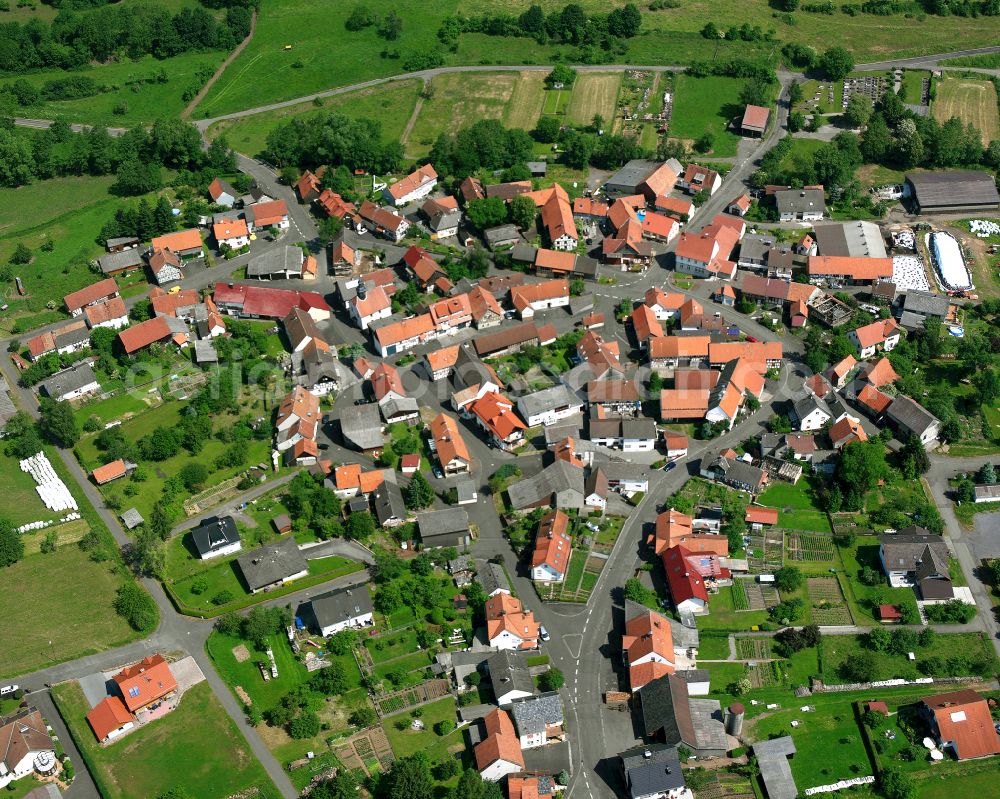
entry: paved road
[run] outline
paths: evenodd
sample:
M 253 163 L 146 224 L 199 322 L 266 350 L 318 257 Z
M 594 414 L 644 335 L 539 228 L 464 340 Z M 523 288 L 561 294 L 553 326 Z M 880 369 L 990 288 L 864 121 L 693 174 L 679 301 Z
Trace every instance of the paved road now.
M 1000 53 L 1000 47 L 995 46 L 972 49 L 889 60 L 856 65 L 854 70 L 863 71 L 881 71 L 901 67 L 927 67 L 936 66 L 941 61 L 961 57 Z

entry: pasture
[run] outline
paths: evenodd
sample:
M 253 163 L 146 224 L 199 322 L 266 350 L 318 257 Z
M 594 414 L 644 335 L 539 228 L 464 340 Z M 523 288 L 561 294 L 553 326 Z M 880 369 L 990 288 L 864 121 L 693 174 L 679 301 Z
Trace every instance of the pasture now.
M 621 73 L 585 73 L 578 76 L 567 110 L 567 115 L 570 121 L 577 124 L 590 124 L 595 115 L 600 114 L 608 124 L 615 118 L 617 100 L 621 84 Z
M 406 144 L 408 157 L 419 157 L 427 154 L 439 135 L 444 132 L 451 132 L 482 119 L 503 119 L 520 76 L 517 73 L 488 73 L 478 74 L 454 73 L 437 76 L 429 84 L 433 95 L 425 100 Z
M 382 124 L 383 140 L 399 140 L 413 112 L 421 87 L 421 82 L 415 79 L 389 83 L 323 99 L 320 104 L 309 102 L 236 119 L 224 120 L 214 124 L 208 130 L 209 137 L 213 139 L 224 134 L 230 146 L 243 154 L 256 155 L 263 150 L 269 133 L 280 124 L 294 118 L 306 119 L 330 112 L 336 112 L 354 119 L 366 118 L 379 120 Z
M 738 99 L 744 82 L 736 78 L 714 77 L 695 78 L 687 75 L 677 75 L 675 83 L 675 97 L 669 133 L 670 137 L 692 142 L 707 132 L 711 133 L 713 140 L 712 156 L 731 157 L 736 155 L 739 138 L 728 129 L 731 119 L 742 114 L 744 107 Z
M 960 118 L 964 124 L 972 123 L 981 133 L 984 146 L 1000 136 L 1000 114 L 996 89 L 993 83 L 987 80 L 973 80 L 962 78 L 947 78 L 937 82 L 936 95 L 932 105 L 933 116 L 940 122 L 944 122 L 954 116 Z

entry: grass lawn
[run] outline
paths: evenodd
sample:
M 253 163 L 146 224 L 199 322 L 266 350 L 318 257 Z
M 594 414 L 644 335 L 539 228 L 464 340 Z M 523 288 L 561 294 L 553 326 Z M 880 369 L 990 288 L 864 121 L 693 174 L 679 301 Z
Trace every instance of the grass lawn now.
M 84 757 L 102 795 L 107 799 L 149 799 L 177 787 L 203 799 L 224 799 L 238 793 L 248 797 L 276 797 L 280 795 L 205 681 L 185 692 L 177 709 L 107 747 L 99 746 L 84 718 L 89 706 L 77 682 L 56 685 L 52 693 L 62 715 Z
M 905 102 L 913 104 L 919 104 L 921 99 L 923 79 L 931 77 L 931 73 L 927 70 L 911 69 L 905 69 L 903 76 L 903 84 L 905 96 Z
M 570 121 L 577 124 L 589 125 L 595 115 L 600 114 L 609 128 L 615 118 L 617 107 L 617 99 L 620 91 L 622 77 L 621 73 L 582 73 L 576 80 L 567 110 L 567 115 Z
M 710 155 L 728 157 L 736 155 L 739 138 L 727 129 L 730 120 L 743 113 L 744 107 L 738 100 L 744 81 L 726 77 L 713 77 L 695 78 L 684 74 L 676 76 L 674 102 L 669 133 L 670 137 L 692 142 L 707 132 L 712 133 L 714 144 Z
M 916 667 L 922 662 L 933 657 L 945 661 L 959 654 L 974 663 L 984 661 L 995 667 L 996 659 L 990 644 L 978 633 L 938 634 L 930 646 L 918 647 L 914 650 L 916 661 L 909 661 L 906 656 L 880 652 L 873 653 L 879 668 L 879 679 L 903 678 L 908 680 L 926 675 Z M 838 671 L 842 665 L 863 651 L 867 651 L 861 636 L 826 636 L 823 640 L 823 676 L 826 683 L 844 682 Z M 940 673 L 926 676 L 948 676 Z
M 138 636 L 113 609 L 112 604 L 121 579 L 112 572 L 113 562 L 97 564 L 75 544 L 65 544 L 52 553 L 30 555 L 4 570 L 0 591 L 0 640 L 18 644 L 0 647 L 0 676 L 16 675 L 50 663 L 76 658 L 125 643 Z
M 526 130 L 532 130 L 542 112 L 542 105 L 547 95 L 544 82 L 545 73 L 540 71 L 527 71 L 520 73 L 508 106 L 504 121 L 505 125 L 511 128 L 520 128 Z
M 77 409 L 75 413 L 78 424 L 82 425 L 92 416 L 96 416 L 104 423 L 116 420 L 124 421 L 148 409 L 151 404 L 160 402 L 156 395 L 143 394 L 140 398 L 133 393 L 125 392 L 107 399 L 84 405 Z
M 432 764 L 446 759 L 450 752 L 465 748 L 462 730 L 455 730 L 444 736 L 439 736 L 434 730 L 434 725 L 440 721 L 449 721 L 456 722 L 456 701 L 450 696 L 419 708 L 419 718 L 423 722 L 425 729 L 418 731 L 408 727 L 403 730 L 396 729 L 396 722 L 402 719 L 409 721 L 413 718 L 414 711 L 401 713 L 385 718 L 382 724 L 397 759 L 409 756 L 421 751 L 426 753 Z
M 791 150 L 780 161 L 779 169 L 786 170 L 793 170 L 800 173 L 807 170 L 811 166 L 814 155 L 826 142 L 817 139 L 793 138 Z
M 274 591 L 258 594 L 249 594 L 237 572 L 235 558 L 221 562 L 209 561 L 205 568 L 185 577 L 171 581 L 171 577 L 167 577 L 167 586 L 170 593 L 181 606 L 181 612 L 209 617 L 252 605 L 270 598 L 293 592 L 312 585 L 362 570 L 365 564 L 336 556 L 308 560 L 309 575 Z M 216 605 L 212 599 L 226 592 L 233 597 L 231 601 Z M 193 591 L 203 580 L 207 588 L 199 594 Z
M 912 588 L 890 588 L 888 582 L 884 580 L 875 586 L 867 586 L 857 578 L 864 567 L 868 566 L 882 573 L 879 555 L 879 541 L 877 536 L 858 536 L 850 548 L 839 547 L 838 551 L 844 567 L 844 573 L 837 575 L 857 625 L 875 625 L 875 605 L 880 602 L 890 604 L 915 603 L 915 595 Z
M 807 478 L 802 478 L 794 485 L 782 482 L 773 483 L 758 499 L 762 505 L 779 509 L 779 526 L 789 529 L 828 533 L 832 532 L 828 515 L 817 507 L 815 493 Z
M 141 123 L 149 123 L 160 118 L 176 118 L 187 104 L 182 95 L 189 88 L 198 89 L 206 82 L 226 55 L 221 51 L 182 54 L 162 61 L 149 56 L 139 60 L 88 67 L 72 73 L 92 78 L 109 90 L 95 96 L 75 100 L 43 101 L 17 112 L 22 116 L 119 127 L 128 127 Z M 29 72 L 19 77 L 38 87 L 50 80 L 63 78 L 68 74 L 60 69 L 38 72 Z M 124 102 L 125 113 L 116 113 L 115 109 Z M 164 73 L 167 81 L 159 82 L 155 77 Z M 7 79 L 2 83 L 9 84 L 14 79 Z
M 704 635 L 700 637 L 698 649 L 698 657 L 701 659 L 720 660 L 728 658 L 730 653 L 728 640 L 728 636 L 720 635 Z
M 718 594 L 710 595 L 709 602 L 710 611 L 708 615 L 699 617 L 697 621 L 699 629 L 712 630 L 739 631 L 747 631 L 768 621 L 768 615 L 766 611 L 741 611 L 737 612 L 732 587 L 723 587 Z
M 17 527 L 30 522 L 53 520 L 63 515 L 50 511 L 42 502 L 37 492 L 34 480 L 28 473 L 21 471 L 18 459 L 7 455 L 0 448 L 0 495 L 4 497 L 2 515 Z
M 209 134 L 212 138 L 224 134 L 230 146 L 243 153 L 255 155 L 263 151 L 267 136 L 278 124 L 292 118 L 308 118 L 333 111 L 347 116 L 353 119 L 362 118 L 378 119 L 382 125 L 383 137 L 386 141 L 400 139 L 416 103 L 421 84 L 418 80 L 407 80 L 373 87 L 350 93 L 324 98 L 319 106 L 312 102 L 304 103 L 247 117 L 219 122 L 209 128 Z
M 520 77 L 517 72 L 471 74 L 459 73 L 436 76 L 431 82 L 430 86 L 433 96 L 425 100 L 406 145 L 408 157 L 416 157 L 426 155 L 441 132 L 451 132 L 482 119 L 500 119 L 504 117 Z
M 991 81 L 947 77 L 937 82 L 936 91 L 931 110 L 935 118 L 942 123 L 954 116 L 960 118 L 964 124 L 972 124 L 981 132 L 984 145 L 997 138 L 1000 133 L 1000 113 L 998 109 L 996 89 Z
M 917 781 L 917 799 L 953 799 L 957 797 L 987 796 L 996 790 L 996 783 L 997 779 L 995 771 L 987 769 L 974 774 L 966 775 L 942 775 Z
M 872 773 L 851 702 L 845 698 L 838 702 L 824 703 L 816 712 L 804 713 L 799 711 L 800 702 L 786 694 L 787 698 L 781 708 L 752 723 L 748 736 L 760 741 L 776 734 L 793 734 L 797 753 L 789 761 L 797 788 L 801 792 L 808 788 Z M 819 704 L 819 699 L 827 700 L 829 695 L 809 698 L 809 704 Z M 792 728 L 790 723 L 793 719 L 799 722 L 798 728 Z

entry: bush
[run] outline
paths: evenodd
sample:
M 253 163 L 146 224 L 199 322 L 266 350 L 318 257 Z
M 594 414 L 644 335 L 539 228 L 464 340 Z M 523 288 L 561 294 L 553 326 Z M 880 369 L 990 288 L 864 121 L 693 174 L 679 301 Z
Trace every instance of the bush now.
M 438 722 L 434 725 L 434 730 L 436 734 L 442 737 L 452 732 L 455 728 L 455 722 L 451 720 L 446 719 Z
M 301 739 L 310 738 L 318 734 L 320 730 L 320 720 L 316 713 L 309 711 L 305 711 L 291 721 L 288 725 L 287 732 L 294 739 Z
M 976 616 L 976 606 L 968 605 L 960 600 L 951 600 L 943 604 L 925 606 L 925 613 L 929 621 L 937 623 L 950 624 L 964 624 L 969 622 Z
M 199 578 L 192 583 L 190 590 L 193 595 L 200 595 L 204 593 L 208 590 L 208 581 L 203 578 Z
M 155 602 L 149 594 L 135 582 L 127 582 L 118 589 L 114 603 L 115 611 L 124 618 L 134 630 L 142 632 L 151 630 L 155 627 L 158 620 L 158 614 Z
M 235 597 L 231 591 L 227 590 L 223 590 L 212 597 L 211 601 L 213 605 L 220 606 L 227 604 L 233 601 Z

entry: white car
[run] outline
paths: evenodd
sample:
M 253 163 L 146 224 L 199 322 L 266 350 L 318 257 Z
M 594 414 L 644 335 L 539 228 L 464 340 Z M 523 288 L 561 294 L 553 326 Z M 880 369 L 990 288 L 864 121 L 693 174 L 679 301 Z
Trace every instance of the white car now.
M 550 639 L 550 635 L 544 625 L 539 625 L 539 633 L 540 639 L 544 642 L 548 642 Z
M 19 686 L 15 684 L 0 687 L 0 696 L 6 696 L 14 693 L 18 690 Z

